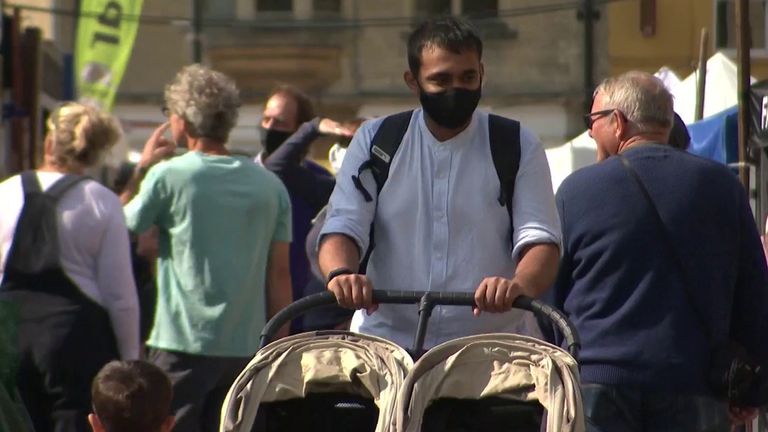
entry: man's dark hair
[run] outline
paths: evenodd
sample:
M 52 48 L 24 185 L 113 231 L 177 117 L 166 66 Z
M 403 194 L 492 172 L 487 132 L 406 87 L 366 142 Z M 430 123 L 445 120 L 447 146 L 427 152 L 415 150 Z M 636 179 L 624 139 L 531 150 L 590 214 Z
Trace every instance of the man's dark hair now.
M 173 393 L 171 383 L 167 375 L 159 367 L 144 361 L 135 360 L 131 361 L 113 361 L 105 365 L 95 377 L 91 387 L 93 410 L 107 432 L 158 432 L 163 424 L 170 415 L 170 406 Z
M 410 71 L 417 76 L 421 66 L 421 57 L 423 49 L 427 47 L 436 47 L 448 50 L 454 53 L 459 54 L 470 49 L 477 52 L 478 58 L 482 58 L 482 42 L 473 26 L 465 20 L 454 17 L 443 17 L 426 21 L 412 32 L 408 40 L 408 62 Z
M 272 97 L 279 94 L 292 99 L 295 101 L 297 108 L 297 127 L 306 122 L 312 120 L 315 116 L 314 106 L 312 101 L 309 96 L 298 88 L 294 86 L 286 84 L 280 84 L 272 90 L 267 99 L 268 100 Z

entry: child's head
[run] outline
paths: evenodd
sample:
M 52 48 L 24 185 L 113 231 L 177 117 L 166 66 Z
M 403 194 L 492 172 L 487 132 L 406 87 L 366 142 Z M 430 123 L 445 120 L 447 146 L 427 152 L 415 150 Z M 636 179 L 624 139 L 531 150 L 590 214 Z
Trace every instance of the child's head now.
M 172 398 L 172 388 L 169 378 L 161 369 L 150 363 L 138 360 L 132 361 L 113 361 L 104 366 L 93 380 L 91 391 L 92 395 L 93 413 L 88 416 L 94 432 L 169 432 L 174 424 L 174 419 L 170 414 L 170 406 Z

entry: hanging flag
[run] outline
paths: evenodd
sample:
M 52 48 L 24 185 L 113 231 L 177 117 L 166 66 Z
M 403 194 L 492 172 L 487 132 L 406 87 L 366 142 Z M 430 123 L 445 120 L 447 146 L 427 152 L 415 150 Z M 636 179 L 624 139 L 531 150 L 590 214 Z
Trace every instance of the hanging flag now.
M 139 25 L 139 21 L 143 0 L 81 0 L 77 29 L 75 56 L 75 76 L 77 95 L 80 101 L 91 103 L 107 111 L 111 110 L 116 93 L 131 55 L 135 38 Z

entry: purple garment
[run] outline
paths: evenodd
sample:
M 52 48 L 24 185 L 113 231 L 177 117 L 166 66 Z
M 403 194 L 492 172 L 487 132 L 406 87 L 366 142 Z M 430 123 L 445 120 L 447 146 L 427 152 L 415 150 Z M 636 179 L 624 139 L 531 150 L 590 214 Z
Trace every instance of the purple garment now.
M 327 203 L 335 185 L 335 179 L 331 173 L 320 165 L 304 158 L 307 148 L 319 135 L 319 117 L 301 125 L 298 130 L 263 161 L 265 167 L 276 174 L 284 183 L 289 193 L 292 209 L 293 240 L 290 246 L 290 262 L 293 298 L 296 300 L 309 294 L 305 290 L 312 277 L 310 266 L 305 250 L 305 239 L 311 228 L 314 217 Z M 298 329 L 297 325 L 293 325 L 294 330 Z
M 297 299 L 306 295 L 305 288 L 312 277 L 310 266 L 305 250 L 305 240 L 312 226 L 312 220 L 322 207 L 318 207 L 302 197 L 302 193 L 288 188 L 290 198 L 292 206 L 292 224 L 294 237 L 290 247 L 290 260 L 293 294 L 293 298 Z M 323 167 L 307 159 L 303 164 L 305 169 L 320 177 L 326 177 L 333 178 L 331 174 Z

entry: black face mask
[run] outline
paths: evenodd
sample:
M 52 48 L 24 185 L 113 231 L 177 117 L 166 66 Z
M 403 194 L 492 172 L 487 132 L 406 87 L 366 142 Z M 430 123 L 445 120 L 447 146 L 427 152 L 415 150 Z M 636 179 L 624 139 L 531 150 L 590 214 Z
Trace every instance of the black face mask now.
M 481 85 L 478 88 L 473 90 L 462 88 L 456 88 L 449 90 L 433 93 L 427 92 L 420 88 L 420 101 L 424 110 L 431 119 L 440 126 L 450 129 L 456 129 L 464 125 L 469 121 L 481 98 Z
M 292 135 L 292 132 L 280 131 L 273 129 L 267 129 L 263 127 L 260 127 L 261 142 L 267 154 L 271 154 L 285 141 Z

